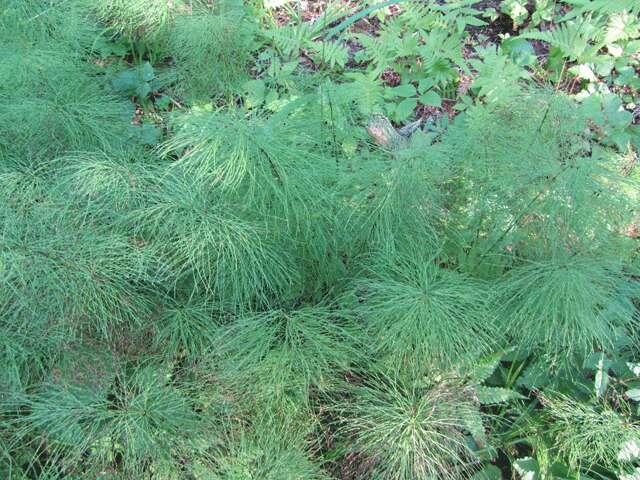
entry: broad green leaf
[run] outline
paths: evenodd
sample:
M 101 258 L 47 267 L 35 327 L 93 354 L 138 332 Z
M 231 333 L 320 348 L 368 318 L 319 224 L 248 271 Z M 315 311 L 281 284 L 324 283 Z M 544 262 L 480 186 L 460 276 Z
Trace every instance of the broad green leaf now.
M 135 94 L 138 99 L 143 99 L 147 97 L 151 92 L 151 87 L 148 82 L 144 82 L 139 84 L 135 90 Z
M 401 122 L 405 120 L 412 115 L 417 105 L 417 98 L 407 98 L 398 104 L 395 110 L 395 121 Z
M 502 474 L 499 468 L 494 465 L 489 464 L 484 466 L 481 470 L 474 474 L 471 478 L 473 480 L 502 480 Z
M 633 388 L 635 389 L 630 389 L 625 392 L 626 396 L 632 400 L 635 401 L 640 402 L 640 388 Z
M 514 463 L 514 467 L 516 471 L 519 475 L 522 480 L 537 480 L 539 477 L 539 466 L 537 460 L 533 458 L 529 457 L 525 457 L 517 460 Z
M 409 84 L 403 84 L 405 85 L 400 85 L 396 87 L 386 89 L 385 93 L 390 97 L 411 97 L 416 95 L 416 89 L 413 85 Z
M 597 82 L 598 78 L 597 77 L 589 65 L 585 64 L 581 64 L 571 67 L 569 70 L 569 72 L 581 79 L 587 80 L 591 82 Z
M 476 387 L 476 393 L 478 400 L 481 404 L 498 404 L 507 402 L 511 400 L 524 399 L 525 397 L 515 391 L 504 388 L 478 386 L 480 387 Z
M 640 439 L 630 439 L 622 445 L 618 454 L 618 460 L 626 462 L 630 462 L 634 461 L 640 457 Z
M 125 93 L 129 93 L 133 91 L 137 88 L 138 83 L 138 76 L 134 69 L 129 69 L 124 71 L 120 72 L 111 80 L 111 84 L 114 89 L 119 92 Z
M 134 141 L 134 142 L 138 142 L 144 145 L 157 145 L 160 141 L 162 134 L 161 130 L 153 124 L 143 124 L 141 125 L 130 125 L 129 128 L 130 139 Z
M 426 105 L 437 107 L 441 107 L 442 100 L 439 94 L 434 91 L 428 91 L 420 96 L 419 100 L 421 104 Z
M 265 93 L 266 87 L 264 81 L 258 79 L 254 79 L 249 81 L 244 84 L 244 88 L 247 95 L 246 96 L 245 103 L 248 108 L 255 108 L 259 106 L 264 102 L 265 98 Z
M 142 80 L 146 82 L 149 82 L 155 78 L 155 75 L 153 67 L 149 62 L 145 62 L 139 67 L 139 73 Z
M 161 95 L 160 97 L 156 97 L 154 100 L 154 104 L 157 109 L 166 110 L 169 106 L 171 102 L 171 98 L 169 96 L 165 95 Z
M 419 81 L 418 90 L 418 92 L 421 94 L 425 93 L 428 89 L 434 86 L 434 81 L 430 78 L 424 78 Z
M 111 86 L 118 92 L 128 95 L 135 95 L 141 99 L 147 97 L 152 90 L 152 81 L 156 78 L 152 67 L 147 61 L 145 63 L 137 67 L 125 70 L 118 73 L 111 79 Z
M 506 54 L 507 53 L 512 54 L 517 56 L 522 55 L 535 55 L 535 50 L 533 46 L 530 42 L 523 38 L 517 37 L 511 37 L 503 40 L 501 45 Z

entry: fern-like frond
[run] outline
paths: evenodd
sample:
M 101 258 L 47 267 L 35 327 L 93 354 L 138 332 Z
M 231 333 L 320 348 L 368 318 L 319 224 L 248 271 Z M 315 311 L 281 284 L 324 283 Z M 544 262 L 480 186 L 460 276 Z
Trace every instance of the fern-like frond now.
M 581 19 L 568 21 L 560 24 L 553 30 L 527 32 L 519 36 L 522 38 L 545 41 L 558 50 L 572 61 L 585 62 L 592 58 L 603 45 L 602 40 L 602 23 L 588 18 L 579 18 Z

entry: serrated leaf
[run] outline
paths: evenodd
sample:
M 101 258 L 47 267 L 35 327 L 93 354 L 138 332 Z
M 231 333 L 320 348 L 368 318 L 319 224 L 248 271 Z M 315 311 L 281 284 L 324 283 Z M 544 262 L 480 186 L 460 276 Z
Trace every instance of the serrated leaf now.
M 395 110 L 395 121 L 401 122 L 405 120 L 412 114 L 417 105 L 417 98 L 407 98 L 398 104 Z
M 430 88 L 434 86 L 434 81 L 430 78 L 424 78 L 419 81 L 418 88 L 418 92 L 421 94 L 425 92 Z
M 469 410 L 464 412 L 463 413 L 463 421 L 467 429 L 472 436 L 477 445 L 481 448 L 485 448 L 487 441 L 485 430 L 482 419 L 478 410 Z
M 539 477 L 539 466 L 537 460 L 530 457 L 524 457 L 526 458 L 519 459 L 514 462 L 514 467 L 516 471 L 522 480 L 537 480 Z
M 628 462 L 630 462 L 640 458 L 640 444 L 638 440 L 634 439 L 630 439 L 623 444 L 620 449 L 618 453 L 618 460 Z
M 627 390 L 625 394 L 630 399 L 637 402 L 640 402 L 640 388 L 635 388 L 633 389 Z
M 392 88 L 388 88 L 385 93 L 386 93 L 391 97 L 403 97 L 407 98 L 416 95 L 416 89 L 413 85 L 409 84 L 400 85 Z
M 515 391 L 504 388 L 496 387 L 490 387 L 478 386 L 476 389 L 476 394 L 478 401 L 482 404 L 496 404 L 508 402 L 508 401 L 518 399 L 524 399 L 525 397 Z
M 429 91 L 420 96 L 419 100 L 421 104 L 436 107 L 441 107 L 442 101 L 441 97 L 437 92 L 433 91 Z
M 480 358 L 478 362 L 470 373 L 471 381 L 475 384 L 479 384 L 483 382 L 491 376 L 498 366 L 505 352 L 497 352 Z

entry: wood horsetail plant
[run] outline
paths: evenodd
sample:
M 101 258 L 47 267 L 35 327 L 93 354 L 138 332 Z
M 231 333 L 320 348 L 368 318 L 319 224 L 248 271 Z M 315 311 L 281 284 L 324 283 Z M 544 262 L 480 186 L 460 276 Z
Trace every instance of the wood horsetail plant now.
M 640 469 L 640 365 L 638 361 L 638 161 L 637 60 L 639 34 L 636 3 L 592 1 L 528 2 L 429 1 L 339 2 L 160 0 L 5 0 L 0 13 L 0 479 L 402 480 L 520 478 L 636 478 Z

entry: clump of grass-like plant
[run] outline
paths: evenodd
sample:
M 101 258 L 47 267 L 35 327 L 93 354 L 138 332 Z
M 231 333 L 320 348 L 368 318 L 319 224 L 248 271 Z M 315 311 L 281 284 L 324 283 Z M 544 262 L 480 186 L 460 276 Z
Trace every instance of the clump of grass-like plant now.
M 148 201 L 144 206 L 134 211 L 132 218 L 136 223 L 136 235 L 150 246 L 157 253 L 160 263 L 158 275 L 175 288 L 182 288 L 186 285 L 211 294 L 220 304 L 233 310 L 243 310 L 255 304 L 270 304 L 274 292 L 286 292 L 296 276 L 286 252 L 264 235 L 263 222 L 236 214 L 239 210 L 215 189 L 205 183 L 181 173 L 165 175 L 154 190 L 148 192 Z
M 383 257 L 372 264 L 369 269 L 369 275 L 356 281 L 355 295 L 361 298 L 354 309 L 373 340 L 371 345 L 374 356 L 389 356 L 397 361 L 413 359 L 444 366 L 487 352 L 496 341 L 496 327 L 487 309 L 487 296 L 489 285 L 464 274 L 440 265 L 437 257 L 429 253 L 414 252 L 404 255 Z
M 466 435 L 464 418 L 476 409 L 469 394 L 460 384 L 436 377 L 405 376 L 396 374 L 376 374 L 356 383 L 349 385 L 344 393 L 347 398 L 336 405 L 335 412 L 342 426 L 339 431 L 344 437 L 347 452 L 355 456 L 355 478 L 374 478 L 382 480 L 405 480 L 421 478 L 441 478 L 450 479 L 465 478 L 473 469 L 472 455 Z
M 311 452 L 304 437 L 292 434 L 290 430 L 281 427 L 271 428 L 259 427 L 239 432 L 233 432 L 226 438 L 215 468 L 216 478 L 228 480 L 251 478 L 258 478 L 268 480 L 296 480 L 300 479 L 319 480 L 326 480 L 330 478 L 310 456 Z
M 97 18 L 115 35 L 122 35 L 133 40 L 142 39 L 154 40 L 165 33 L 172 16 L 176 9 L 182 6 L 183 1 L 147 0 L 137 0 L 133 1 L 121 0 L 99 0 L 94 6 Z
M 192 459 L 197 451 L 197 438 L 207 430 L 207 424 L 198 418 L 181 390 L 168 384 L 163 372 L 146 367 L 137 369 L 127 374 L 119 373 L 111 376 L 111 383 L 107 382 L 101 386 L 79 384 L 73 385 L 44 384 L 29 394 L 16 397 L 6 408 L 13 416 L 10 422 L 14 435 L 15 447 L 31 448 L 33 456 L 28 470 L 61 478 L 83 472 L 98 472 L 104 469 L 128 475 L 140 476 L 161 466 L 166 473 L 170 467 L 175 473 L 180 469 L 173 458 L 181 451 Z
M 637 458 L 640 445 L 640 425 L 632 419 L 627 403 L 615 409 L 602 400 L 587 403 L 563 394 L 548 394 L 543 397 L 544 410 L 550 421 L 548 430 L 554 440 L 554 451 L 559 457 L 567 460 L 570 465 L 578 470 L 587 471 L 597 466 L 618 470 L 626 462 L 630 462 Z
M 338 310 L 326 305 L 312 305 L 291 309 L 276 309 L 246 315 L 223 328 L 215 349 L 223 362 L 225 375 L 234 383 L 264 399 L 292 395 L 305 404 L 311 389 L 324 390 L 334 384 L 336 371 L 344 371 L 359 357 L 356 334 Z
M 565 253 L 550 259 L 529 262 L 515 268 L 503 277 L 496 287 L 494 306 L 508 330 L 525 347 L 538 346 L 555 358 L 587 353 L 598 347 L 605 348 L 611 345 L 617 329 L 633 329 L 637 324 L 637 313 L 633 301 L 638 295 L 636 282 L 625 272 L 617 259 L 604 257 L 594 258 L 578 254 L 570 255 Z
M 242 6 L 235 8 L 224 8 L 222 12 L 216 11 L 209 5 L 202 6 L 197 4 L 189 12 L 177 17 L 169 36 L 169 49 L 173 54 L 177 67 L 176 89 L 181 96 L 193 101 L 209 101 L 214 98 L 230 99 L 242 89 L 242 84 L 249 79 L 248 70 L 253 51 L 257 45 L 253 26 Z

